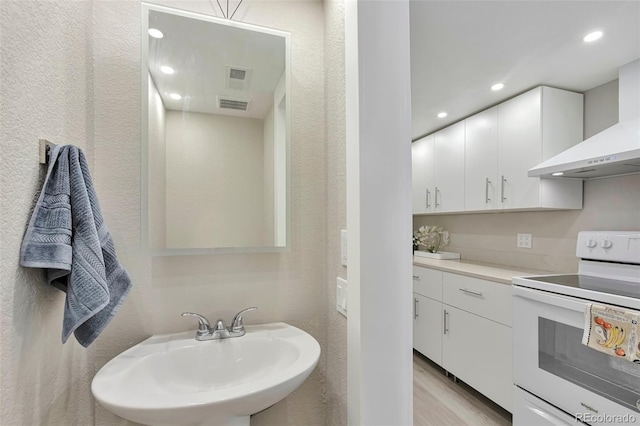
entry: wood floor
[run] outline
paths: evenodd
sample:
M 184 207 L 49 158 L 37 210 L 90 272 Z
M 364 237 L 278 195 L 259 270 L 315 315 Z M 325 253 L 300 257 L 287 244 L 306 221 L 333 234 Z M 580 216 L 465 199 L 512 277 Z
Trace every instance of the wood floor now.
M 494 403 L 467 385 L 459 381 L 455 384 L 451 377 L 446 377 L 444 370 L 414 350 L 414 397 L 414 426 L 459 426 L 468 425 L 472 426 L 489 425 L 511 425 L 511 414 Z

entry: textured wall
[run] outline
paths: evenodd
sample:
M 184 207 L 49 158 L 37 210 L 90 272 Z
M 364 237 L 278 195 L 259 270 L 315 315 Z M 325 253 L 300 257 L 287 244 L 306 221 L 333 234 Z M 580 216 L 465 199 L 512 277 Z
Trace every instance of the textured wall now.
M 93 348 L 84 349 L 72 338 L 63 345 L 60 340 L 65 294 L 45 283 L 43 273 L 37 270 L 22 268 L 18 265 L 21 240 L 43 182 L 45 167 L 38 164 L 38 138 L 45 138 L 59 144 L 74 144 L 84 149 L 91 165 L 93 157 L 92 124 L 91 2 L 1 1 L 0 6 L 1 33 L 0 38 L 0 73 L 0 296 L 0 424 L 4 426 L 61 425 L 93 425 L 93 403 L 89 387 L 93 372 Z
M 324 284 L 325 264 L 325 169 L 323 7 L 318 1 L 244 1 L 234 19 L 292 32 L 291 135 L 291 251 L 284 253 L 149 258 L 140 254 L 140 1 L 130 1 L 101 1 L 94 4 L 95 112 L 95 174 L 106 220 L 112 232 L 119 256 L 130 273 L 134 284 L 131 294 L 110 326 L 96 343 L 96 368 L 126 348 L 152 334 L 194 329 L 196 324 L 178 315 L 184 311 L 197 311 L 214 319 L 218 317 L 229 319 L 237 310 L 254 305 L 261 309 L 246 316 L 246 323 L 286 321 L 307 331 L 320 342 L 323 352 L 319 365 L 306 382 L 287 399 L 251 419 L 253 425 L 322 425 L 326 422 L 323 398 L 326 351 L 326 288 Z M 165 4 L 210 14 L 216 2 L 202 1 L 161 2 Z M 113 426 L 126 423 L 96 406 L 96 424 Z
M 259 119 L 199 113 L 185 113 L 171 110 L 166 113 L 166 248 L 187 248 L 261 246 L 263 239 L 263 213 L 264 209 L 263 182 L 263 120 Z
M 637 193 L 640 186 L 640 174 L 627 176 L 584 181 L 583 209 L 575 211 L 500 213 L 434 216 L 414 216 L 414 230 L 423 225 L 440 225 L 451 233 L 451 244 L 445 251 L 459 252 L 465 259 L 557 272 L 577 271 L 578 259 L 574 256 L 578 232 L 589 230 L 640 230 L 640 198 Z M 585 138 L 601 131 L 617 122 L 617 115 L 611 114 L 612 109 L 617 112 L 617 80 L 597 87 L 585 93 Z M 533 237 L 532 249 L 516 248 L 516 233 L 531 233 Z
M 344 10 L 344 0 L 328 0 L 324 2 L 325 16 L 325 75 L 326 159 L 326 180 L 327 202 L 326 230 L 327 246 L 326 255 L 327 319 L 326 398 L 327 404 L 327 425 L 347 425 L 347 320 L 336 311 L 336 277 L 347 278 L 347 273 L 340 260 L 340 231 L 346 228 L 346 148 L 345 73 Z

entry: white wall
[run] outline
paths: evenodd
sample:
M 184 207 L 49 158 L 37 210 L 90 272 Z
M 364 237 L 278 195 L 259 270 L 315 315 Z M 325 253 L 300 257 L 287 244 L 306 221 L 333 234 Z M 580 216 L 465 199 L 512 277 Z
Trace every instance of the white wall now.
M 319 341 L 323 352 L 318 366 L 302 386 L 282 402 L 254 417 L 252 425 L 325 425 L 325 417 L 326 295 L 325 284 L 325 161 L 323 23 L 323 4 L 319 1 L 244 1 L 234 19 L 292 32 L 291 126 L 291 251 L 284 253 L 213 255 L 150 258 L 141 256 L 140 245 L 140 31 L 140 0 L 96 2 L 94 16 L 96 181 L 106 220 L 110 227 L 119 256 L 133 278 L 132 292 L 113 321 L 96 342 L 96 369 L 118 353 L 152 334 L 196 329 L 195 323 L 178 315 L 185 310 L 196 311 L 215 319 L 219 317 L 229 320 L 236 311 L 248 306 L 258 306 L 259 310 L 244 317 L 247 323 L 286 321 L 310 333 Z M 167 5 L 212 14 L 215 2 L 201 1 L 161 2 Z M 97 405 L 96 424 L 113 426 L 125 423 Z
M 348 425 L 408 425 L 413 424 L 411 280 L 411 249 L 406 242 L 411 231 L 411 137 L 409 31 L 409 1 L 353 1 L 346 3 L 346 46 L 347 224 L 349 233 L 348 250 Z
M 90 381 L 93 376 L 95 345 L 85 350 L 72 337 L 63 346 L 61 336 L 65 294 L 45 283 L 42 271 L 20 267 L 18 263 L 21 241 L 44 179 L 45 167 L 38 164 L 38 138 L 45 138 L 57 144 L 74 144 L 84 150 L 91 169 L 93 165 L 92 54 L 92 6 L 90 2 L 2 1 L 0 5 L 1 34 L 0 41 L 0 245 L 0 424 L 4 426 L 61 425 L 92 425 L 94 408 L 90 390 Z
M 568 272 L 577 271 L 578 263 L 575 253 L 578 232 L 588 230 L 640 230 L 640 174 L 626 176 L 584 181 L 583 209 L 570 211 L 474 214 L 432 216 L 414 216 L 414 230 L 423 225 L 435 225 L 442 226 L 451 233 L 451 244 L 445 251 L 459 252 L 464 259 L 515 266 L 553 272 Z M 585 139 L 617 122 L 617 80 L 585 92 Z M 533 237 L 532 249 L 516 248 L 516 233 L 531 233 Z
M 264 179 L 263 168 L 263 120 L 259 119 L 227 116 L 216 114 L 190 113 L 168 110 L 166 114 L 166 248 L 237 247 L 263 245 Z
M 618 102 L 618 81 L 617 79 L 596 87 L 584 93 L 584 138 L 586 139 L 618 122 L 619 107 Z
M 166 113 L 163 102 L 152 79 L 149 74 L 148 95 L 148 158 L 149 164 L 154 166 L 148 169 L 148 195 L 149 227 L 154 230 L 149 235 L 149 248 L 162 249 L 166 248 L 166 155 L 165 118 Z

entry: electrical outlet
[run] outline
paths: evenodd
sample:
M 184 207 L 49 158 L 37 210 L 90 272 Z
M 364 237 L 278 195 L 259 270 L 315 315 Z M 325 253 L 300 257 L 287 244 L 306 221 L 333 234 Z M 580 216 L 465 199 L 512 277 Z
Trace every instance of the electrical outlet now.
M 517 247 L 520 248 L 532 248 L 532 234 L 519 234 L 521 233 L 517 234 Z

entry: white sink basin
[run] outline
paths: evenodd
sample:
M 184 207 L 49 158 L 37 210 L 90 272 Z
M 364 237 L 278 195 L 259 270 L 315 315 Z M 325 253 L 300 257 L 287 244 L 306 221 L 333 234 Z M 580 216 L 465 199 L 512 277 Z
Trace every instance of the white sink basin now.
M 273 323 L 246 327 L 246 336 L 221 340 L 195 341 L 195 331 L 173 334 L 153 336 L 117 356 L 100 369 L 92 381 L 92 393 L 101 404 L 114 414 L 135 422 L 154 426 L 173 425 L 249 425 L 249 416 L 273 405 L 295 390 L 309 375 L 318 362 L 320 351 L 319 343 L 304 331 L 285 323 Z

